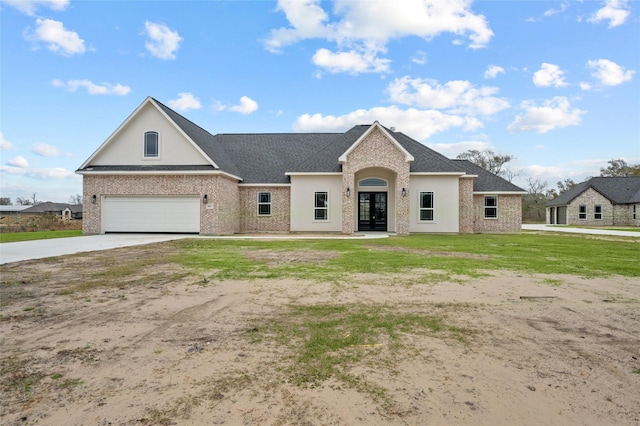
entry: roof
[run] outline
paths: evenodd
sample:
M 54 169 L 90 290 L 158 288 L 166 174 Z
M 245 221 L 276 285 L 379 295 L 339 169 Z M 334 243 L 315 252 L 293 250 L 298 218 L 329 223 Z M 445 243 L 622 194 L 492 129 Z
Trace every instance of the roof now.
M 586 181 L 577 184 L 557 197 L 546 205 L 550 207 L 568 205 L 578 196 L 590 188 L 598 192 L 614 204 L 623 204 L 640 203 L 640 176 L 635 176 L 631 177 L 593 177 Z
M 473 192 L 527 192 L 521 188 L 501 177 L 494 174 L 472 162 L 467 160 L 455 159 L 454 162 L 460 167 L 465 170 L 467 174 L 474 175 L 478 175 L 474 180 Z
M 213 135 L 157 100 L 149 97 L 142 103 L 150 102 L 158 108 L 214 163 L 209 166 L 186 166 L 187 171 L 217 171 L 226 173 L 240 178 L 243 183 L 262 184 L 284 184 L 289 183 L 288 173 L 341 173 L 340 157 L 370 129 L 373 125 L 358 125 L 343 133 L 265 133 L 243 134 L 221 134 Z M 413 158 L 410 164 L 410 173 L 449 173 L 462 175 L 468 172 L 460 162 L 451 160 L 421 143 L 402 133 L 380 126 L 403 149 Z M 78 172 L 86 171 L 97 172 L 161 172 L 185 170 L 184 166 L 91 166 L 89 159 Z M 483 175 L 481 187 L 493 191 L 523 191 L 495 175 L 489 176 Z M 380 125 L 376 122 L 373 126 Z

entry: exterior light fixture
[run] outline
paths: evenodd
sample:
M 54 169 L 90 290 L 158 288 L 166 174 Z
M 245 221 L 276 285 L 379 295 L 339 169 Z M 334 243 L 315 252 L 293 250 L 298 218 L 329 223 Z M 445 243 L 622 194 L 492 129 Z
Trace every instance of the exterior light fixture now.
M 203 204 L 207 204 L 208 202 L 208 195 L 206 194 L 204 194 L 203 199 Z
M 346 191 L 345 192 L 346 196 L 349 197 L 350 197 L 350 187 L 347 187 Z
M 403 187 L 402 190 L 402 196 L 405 197 L 406 197 L 407 191 L 406 192 L 406 188 Z
M 96 204 L 97 200 L 97 195 L 95 194 L 93 194 L 91 198 L 91 202 L 92 204 Z

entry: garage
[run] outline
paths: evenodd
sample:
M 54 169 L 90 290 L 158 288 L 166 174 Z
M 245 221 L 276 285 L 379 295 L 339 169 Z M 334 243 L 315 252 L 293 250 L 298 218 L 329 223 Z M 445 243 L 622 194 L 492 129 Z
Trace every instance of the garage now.
M 158 233 L 200 233 L 200 196 L 104 196 L 102 202 L 102 233 L 117 232 Z

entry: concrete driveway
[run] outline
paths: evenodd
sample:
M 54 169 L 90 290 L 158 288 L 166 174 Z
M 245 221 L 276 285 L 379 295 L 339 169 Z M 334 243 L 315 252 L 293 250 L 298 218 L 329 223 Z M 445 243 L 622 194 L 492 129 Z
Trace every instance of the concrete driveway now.
M 608 235 L 640 238 L 640 232 L 609 230 L 599 229 L 577 228 L 558 226 L 550 226 L 542 224 L 526 224 L 521 226 L 523 230 L 538 231 L 560 232 L 567 233 L 587 234 L 598 235 Z

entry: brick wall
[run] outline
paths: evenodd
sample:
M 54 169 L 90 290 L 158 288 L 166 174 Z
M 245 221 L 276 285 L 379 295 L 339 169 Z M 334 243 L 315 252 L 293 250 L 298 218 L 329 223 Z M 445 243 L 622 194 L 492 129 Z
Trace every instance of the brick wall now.
M 484 214 L 484 200 L 485 196 L 481 194 L 475 194 L 473 198 L 475 222 L 474 227 L 474 232 L 480 233 L 485 232 L 489 233 L 498 232 L 521 232 L 522 210 L 521 195 L 497 195 L 498 199 L 498 219 L 485 219 Z
M 250 186 L 239 186 L 239 193 L 240 225 L 240 233 L 281 232 L 290 232 L 290 187 Z M 271 192 L 271 215 L 267 216 L 258 216 L 258 192 Z
M 474 210 L 473 187 L 473 178 L 459 178 L 459 233 L 474 233 Z
M 200 213 L 201 225 L 200 234 L 214 234 L 238 232 L 237 208 L 232 200 L 233 194 L 233 186 L 238 186 L 235 181 L 223 176 L 185 175 L 84 175 L 83 179 L 83 196 L 85 200 L 91 200 L 93 195 L 96 194 L 96 203 L 86 202 L 83 207 L 83 234 L 99 234 L 101 230 L 101 197 L 107 195 L 196 195 L 201 198 L 204 194 L 208 194 L 209 202 L 214 208 L 209 209 L 202 203 Z
M 348 198 L 343 191 L 342 232 L 346 234 L 351 234 L 355 232 L 357 210 L 356 206 L 357 198 L 355 180 L 355 174 L 359 171 L 369 168 L 382 168 L 396 172 L 395 186 L 396 226 L 396 233 L 400 235 L 407 235 L 409 231 L 409 209 L 410 197 L 401 197 L 402 187 L 409 191 L 409 175 L 410 163 L 405 161 L 405 155 L 376 127 L 347 157 L 347 161 L 343 166 L 343 188 L 351 188 L 351 194 Z
M 589 188 L 581 194 L 576 197 L 567 207 L 567 223 L 575 225 L 608 226 L 614 225 L 614 210 L 611 202 L 602 195 L 591 188 Z M 602 205 L 602 219 L 598 220 L 594 219 L 594 213 L 595 205 Z M 586 205 L 586 219 L 579 219 L 579 205 Z

